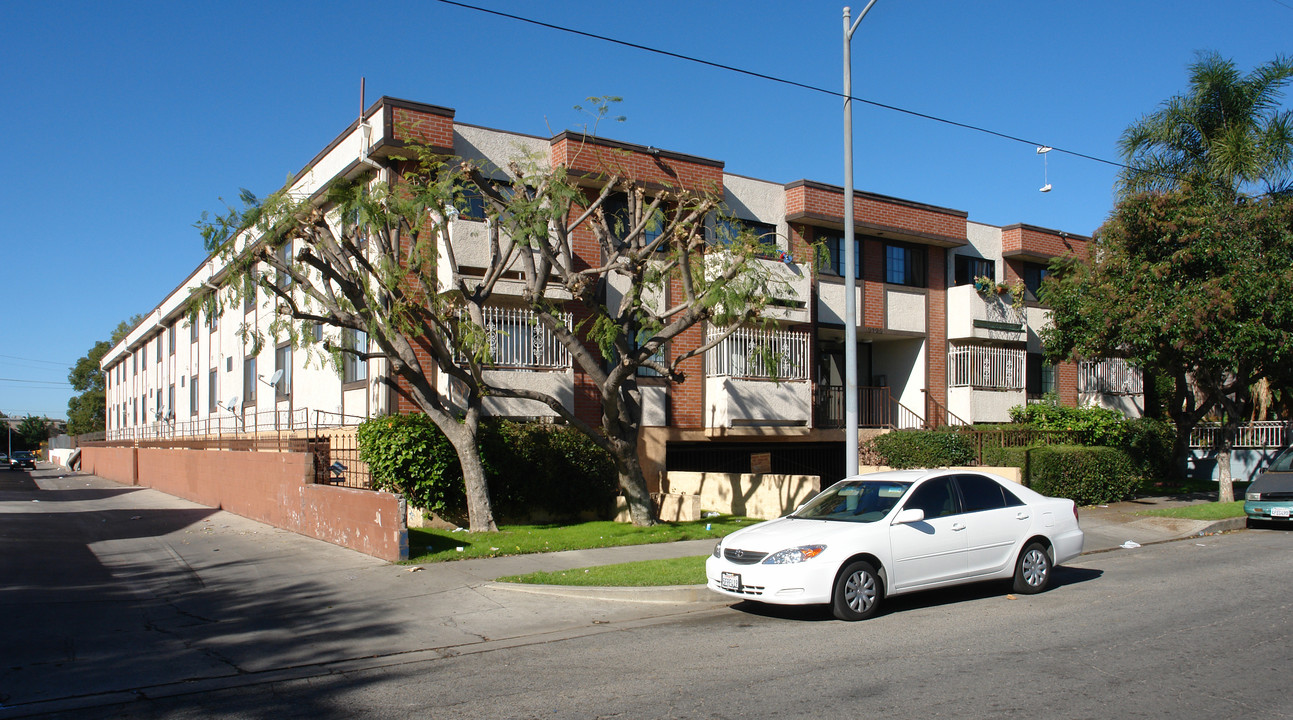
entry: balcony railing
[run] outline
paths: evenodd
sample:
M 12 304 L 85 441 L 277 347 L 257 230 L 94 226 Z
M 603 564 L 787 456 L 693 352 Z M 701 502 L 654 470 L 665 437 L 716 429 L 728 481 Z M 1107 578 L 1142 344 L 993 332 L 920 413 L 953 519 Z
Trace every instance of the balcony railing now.
M 535 313 L 526 309 L 495 307 L 487 307 L 482 310 L 489 356 L 485 364 L 495 369 L 540 370 L 552 370 L 570 367 L 570 357 L 568 352 L 553 333 L 539 321 Z M 568 313 L 561 313 L 561 320 L 567 327 L 572 324 L 572 316 Z
M 1025 351 L 1021 348 L 1013 348 L 982 345 L 970 345 L 952 348 L 948 356 L 949 387 L 970 387 L 978 389 L 1003 390 L 1017 390 L 1025 388 Z
M 1134 395 L 1143 393 L 1143 381 L 1141 371 L 1123 358 L 1107 358 L 1096 361 L 1083 361 L 1079 364 L 1078 393 L 1084 393 L 1114 395 Z
M 706 371 L 707 376 L 722 376 L 752 379 L 774 379 L 780 381 L 801 381 L 808 379 L 809 333 L 794 331 L 777 331 L 769 332 L 748 328 L 740 328 L 705 353 Z M 709 328 L 708 339 L 712 339 L 723 331 L 718 328 Z
M 893 420 L 898 404 L 892 398 L 889 387 L 858 387 L 858 426 L 865 428 L 889 428 L 894 426 Z M 818 385 L 815 406 L 815 426 L 821 428 L 842 428 L 846 425 L 845 410 L 845 388 L 842 386 Z

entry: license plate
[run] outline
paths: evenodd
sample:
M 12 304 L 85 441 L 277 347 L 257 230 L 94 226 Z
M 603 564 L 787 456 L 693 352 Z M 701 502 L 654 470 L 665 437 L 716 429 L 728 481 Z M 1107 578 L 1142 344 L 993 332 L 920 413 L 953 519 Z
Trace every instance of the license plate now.
M 1273 507 L 1271 510 L 1271 517 L 1290 518 L 1290 508 L 1286 507 Z
M 720 586 L 724 589 L 738 592 L 741 588 L 741 575 L 736 573 L 728 572 L 722 572 L 720 580 Z

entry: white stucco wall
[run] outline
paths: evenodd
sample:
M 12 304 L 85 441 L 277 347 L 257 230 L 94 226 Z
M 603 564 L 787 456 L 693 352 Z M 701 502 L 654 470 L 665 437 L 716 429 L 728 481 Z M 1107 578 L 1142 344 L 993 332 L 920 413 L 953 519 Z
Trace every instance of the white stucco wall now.
M 926 330 L 926 294 L 909 292 L 893 289 L 886 289 L 886 329 L 924 333 Z
M 804 382 L 783 382 L 779 384 L 771 381 L 749 380 L 716 376 L 706 377 L 705 393 L 706 405 L 706 427 L 726 427 L 760 425 L 807 425 L 811 417 L 810 383 Z

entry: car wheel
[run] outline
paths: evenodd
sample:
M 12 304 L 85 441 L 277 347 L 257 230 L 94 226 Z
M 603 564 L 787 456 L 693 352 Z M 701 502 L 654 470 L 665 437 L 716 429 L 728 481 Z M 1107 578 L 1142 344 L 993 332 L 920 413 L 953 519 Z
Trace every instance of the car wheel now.
M 875 615 L 880 606 L 883 594 L 883 584 L 872 565 L 864 561 L 855 561 L 847 565 L 837 577 L 832 598 L 832 608 L 834 616 L 840 620 L 853 621 L 863 620 Z
M 1026 546 L 1017 560 L 1013 588 L 1016 593 L 1031 594 L 1038 593 L 1046 589 L 1049 584 L 1052 573 L 1052 565 L 1050 557 L 1044 545 L 1037 541 Z

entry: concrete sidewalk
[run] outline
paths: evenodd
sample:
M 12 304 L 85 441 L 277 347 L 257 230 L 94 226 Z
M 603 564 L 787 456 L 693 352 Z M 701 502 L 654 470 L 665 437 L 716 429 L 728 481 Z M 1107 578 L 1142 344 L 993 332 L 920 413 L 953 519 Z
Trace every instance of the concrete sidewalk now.
M 656 589 L 556 588 L 494 583 L 497 577 L 540 570 L 561 570 L 646 559 L 702 555 L 712 550 L 713 540 L 622 547 L 408 566 L 396 565 L 157 492 L 44 466 L 34 473 L 0 473 L 0 658 L 0 719 L 46 712 L 334 672 L 603 632 L 732 604 L 701 586 Z M 1243 526 L 1243 521 L 1215 524 L 1136 517 L 1133 510 L 1175 504 L 1163 498 L 1081 511 L 1088 551 L 1111 550 L 1130 540 L 1141 545 Z

